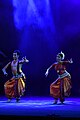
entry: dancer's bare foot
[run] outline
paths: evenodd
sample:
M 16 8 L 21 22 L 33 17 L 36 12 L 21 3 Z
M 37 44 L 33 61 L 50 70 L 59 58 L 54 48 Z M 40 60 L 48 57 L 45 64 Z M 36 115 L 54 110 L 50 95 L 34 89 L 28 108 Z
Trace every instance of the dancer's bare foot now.
M 56 99 L 55 98 L 53 104 L 57 104 L 58 100 Z
M 7 101 L 8 103 L 12 101 L 11 100 L 10 97 Z

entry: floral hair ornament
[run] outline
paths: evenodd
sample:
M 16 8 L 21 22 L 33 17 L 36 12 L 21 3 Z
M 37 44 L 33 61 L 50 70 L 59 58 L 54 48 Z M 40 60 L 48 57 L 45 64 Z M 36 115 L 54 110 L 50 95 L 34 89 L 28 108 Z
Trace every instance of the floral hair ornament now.
M 57 54 L 62 57 L 61 58 L 63 61 L 65 57 L 65 55 L 61 50 L 61 52 Z

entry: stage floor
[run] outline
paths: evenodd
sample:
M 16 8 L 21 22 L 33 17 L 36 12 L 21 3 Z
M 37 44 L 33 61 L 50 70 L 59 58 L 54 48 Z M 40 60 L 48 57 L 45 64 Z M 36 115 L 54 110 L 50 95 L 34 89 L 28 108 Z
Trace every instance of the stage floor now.
M 13 100 L 9 103 L 7 103 L 7 98 L 5 97 L 0 97 L 0 117 L 2 116 L 6 117 L 7 115 L 9 119 L 9 116 L 18 116 L 18 117 L 22 116 L 27 117 L 29 116 L 36 117 L 34 116 L 39 117 L 41 116 L 42 117 L 60 118 L 80 118 L 80 98 L 66 98 L 66 102 L 65 100 L 64 104 L 61 104 L 58 100 L 58 102 L 55 106 L 53 103 L 53 98 L 49 97 L 22 97 L 19 103 L 18 102 L 17 104 L 15 99 L 11 99 Z

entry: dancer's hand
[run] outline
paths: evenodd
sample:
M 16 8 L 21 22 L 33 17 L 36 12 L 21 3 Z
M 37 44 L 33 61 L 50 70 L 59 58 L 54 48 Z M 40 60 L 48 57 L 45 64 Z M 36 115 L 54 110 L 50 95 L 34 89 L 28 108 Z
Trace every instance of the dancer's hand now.
M 72 57 L 69 62 L 72 63 L 73 63 Z
M 21 59 L 25 62 L 29 62 L 30 61 L 26 59 L 26 56 Z
M 6 72 L 3 73 L 5 74 L 3 75 L 8 76 L 8 73 Z
M 49 73 L 49 69 L 48 68 L 45 74 L 46 78 L 47 77 Z

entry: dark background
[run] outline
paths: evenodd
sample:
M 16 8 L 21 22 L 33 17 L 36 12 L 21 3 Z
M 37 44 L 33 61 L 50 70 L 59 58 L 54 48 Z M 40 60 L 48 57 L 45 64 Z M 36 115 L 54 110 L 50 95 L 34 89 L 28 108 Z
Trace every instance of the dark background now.
M 80 1 L 78 0 L 31 0 L 33 1 L 26 0 L 20 1 L 16 0 L 0 0 L 0 49 L 6 56 L 7 57 L 2 57 L 4 56 L 0 54 L 0 63 L 1 61 L 0 68 L 0 95 L 4 95 L 4 84 L 11 76 L 10 70 L 9 72 L 8 70 L 9 76 L 5 78 L 1 70 L 8 62 L 10 60 L 12 60 L 12 54 L 15 49 L 19 49 L 21 51 L 21 55 L 20 58 L 21 58 L 26 55 L 27 59 L 29 59 L 29 63 L 23 65 L 23 70 L 26 75 L 27 78 L 26 83 L 26 90 L 25 95 L 28 96 L 28 95 L 33 96 L 45 96 L 49 95 L 49 87 L 52 82 L 56 80 L 57 76 L 56 72 L 53 70 L 51 70 L 48 77 L 46 79 L 45 74 L 46 70 L 54 61 L 55 63 L 56 54 L 62 50 L 65 54 L 65 60 L 72 58 L 74 62 L 74 63 L 67 66 L 67 69 L 70 73 L 72 77 L 71 82 L 72 80 L 72 88 L 71 95 L 74 96 L 80 96 Z

